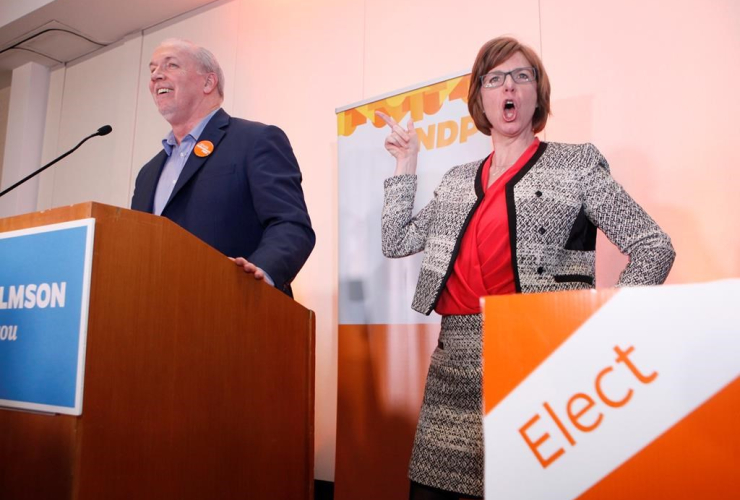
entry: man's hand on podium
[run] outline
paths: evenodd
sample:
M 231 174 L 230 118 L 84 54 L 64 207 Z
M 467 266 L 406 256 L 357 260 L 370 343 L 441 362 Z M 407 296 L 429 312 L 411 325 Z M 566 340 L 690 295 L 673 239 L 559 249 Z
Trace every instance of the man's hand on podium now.
M 258 267 L 254 264 L 242 257 L 233 258 L 229 257 L 235 264 L 243 269 L 245 273 L 253 274 L 254 278 L 258 280 L 264 280 L 268 285 L 274 286 L 274 282 L 271 278 L 265 271 Z

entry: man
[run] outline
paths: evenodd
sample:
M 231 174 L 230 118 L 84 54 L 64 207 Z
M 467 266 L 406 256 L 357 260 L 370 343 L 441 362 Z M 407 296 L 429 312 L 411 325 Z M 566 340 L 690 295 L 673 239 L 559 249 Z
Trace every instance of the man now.
M 258 280 L 264 280 L 292 297 L 290 284 L 309 256 L 315 241 L 301 186 L 301 173 L 287 137 L 280 128 L 231 117 L 222 109 L 224 80 L 220 65 L 209 51 L 185 40 L 169 39 L 156 48 L 151 59 L 149 89 L 160 112 L 173 128 L 163 142 L 163 150 L 144 166 L 137 177 L 131 208 L 167 217 L 226 255 Z

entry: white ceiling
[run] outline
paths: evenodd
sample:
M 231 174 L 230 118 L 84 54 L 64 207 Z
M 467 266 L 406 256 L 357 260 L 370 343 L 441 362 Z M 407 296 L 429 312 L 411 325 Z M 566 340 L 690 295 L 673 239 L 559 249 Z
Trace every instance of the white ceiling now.
M 210 3 L 217 0 L 0 0 L 0 88 L 9 86 L 12 69 L 31 61 L 51 67 L 74 60 L 102 47 L 118 41 L 127 35 L 156 25 L 174 17 Z M 18 44 L 17 48 L 9 48 Z

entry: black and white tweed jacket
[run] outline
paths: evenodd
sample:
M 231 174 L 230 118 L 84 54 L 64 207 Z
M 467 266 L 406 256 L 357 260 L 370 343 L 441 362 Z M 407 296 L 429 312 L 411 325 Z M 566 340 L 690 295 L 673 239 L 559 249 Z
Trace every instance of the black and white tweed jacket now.
M 675 253 L 669 237 L 611 176 L 606 160 L 593 144 L 574 145 L 542 142 L 533 157 L 505 186 L 516 291 L 526 293 L 593 288 L 595 284 L 595 247 L 597 226 L 630 260 L 620 276 L 616 286 L 656 285 L 664 282 L 673 264 Z M 382 250 L 386 257 L 403 257 L 425 250 L 412 308 L 427 315 L 433 310 L 452 270 L 464 232 L 475 210 L 483 199 L 481 177 L 483 160 L 454 167 L 446 173 L 435 191 L 433 200 L 414 217 L 412 213 L 416 188 L 416 175 L 400 175 L 385 180 L 385 202 L 382 214 Z

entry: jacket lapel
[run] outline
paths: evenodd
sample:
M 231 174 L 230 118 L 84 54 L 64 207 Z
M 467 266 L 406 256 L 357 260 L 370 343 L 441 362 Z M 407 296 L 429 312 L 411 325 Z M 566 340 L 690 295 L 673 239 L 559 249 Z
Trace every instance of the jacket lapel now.
M 215 153 L 219 143 L 223 138 L 225 134 L 225 130 L 228 126 L 230 117 L 223 109 L 220 109 L 211 119 L 201 134 L 196 143 L 203 141 L 210 141 L 214 147 L 211 155 L 204 157 L 199 157 L 192 151 L 163 210 L 163 212 L 179 192 Z
M 141 171 L 142 178 L 134 194 L 134 198 L 132 202 L 132 209 L 140 210 L 152 213 L 155 193 L 158 184 L 158 180 L 167 157 L 166 152 L 162 149 Z

